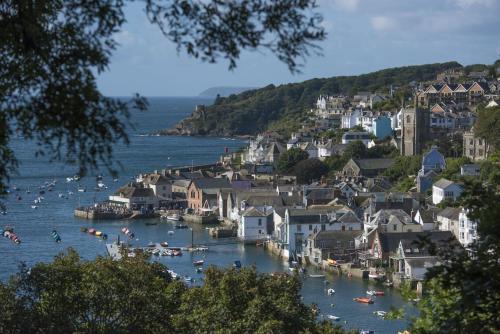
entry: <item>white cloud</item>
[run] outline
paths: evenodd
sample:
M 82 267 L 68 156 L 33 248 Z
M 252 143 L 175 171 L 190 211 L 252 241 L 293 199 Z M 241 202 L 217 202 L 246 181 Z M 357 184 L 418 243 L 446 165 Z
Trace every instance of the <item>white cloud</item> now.
M 138 40 L 134 34 L 126 30 L 123 30 L 115 34 L 115 39 L 119 44 L 121 46 L 131 46 L 137 43 Z
M 389 30 L 395 27 L 396 24 L 395 24 L 394 20 L 388 17 L 384 16 L 376 16 L 371 18 L 371 24 L 374 29 L 378 31 L 384 31 Z
M 359 4 L 360 0 L 323 0 L 319 2 L 321 3 L 319 4 L 326 5 L 327 5 L 338 8 L 348 11 L 353 11 L 357 9 Z
M 455 3 L 462 8 L 468 8 L 472 6 L 484 6 L 488 7 L 494 4 L 494 0 L 456 0 L 451 2 Z

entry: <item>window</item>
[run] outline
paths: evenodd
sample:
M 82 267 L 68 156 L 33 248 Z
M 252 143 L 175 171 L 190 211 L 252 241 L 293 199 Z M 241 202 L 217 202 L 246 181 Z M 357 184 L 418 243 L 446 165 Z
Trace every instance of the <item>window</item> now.
M 301 226 L 299 223 L 296 227 L 297 232 L 301 232 Z
M 323 224 L 321 226 L 321 231 L 325 231 L 326 230 L 326 226 L 327 225 Z
M 262 224 L 262 219 L 259 218 L 258 221 L 258 226 L 261 226 Z
M 165 190 L 166 190 L 166 186 L 163 186 L 162 189 Z
M 473 139 L 470 139 L 469 144 L 469 145 L 473 145 L 474 143 Z
M 258 233 L 261 234 L 262 234 L 262 231 L 259 229 Z
M 312 231 L 313 227 L 313 226 L 311 223 L 309 226 L 309 231 Z
M 397 225 L 393 225 L 393 231 L 397 231 Z
M 408 115 L 407 114 L 406 121 L 408 123 L 412 122 L 411 121 L 411 117 Z
M 342 225 L 341 228 L 342 231 L 345 231 L 345 225 Z
M 469 155 L 474 155 L 473 149 L 470 149 L 469 151 Z

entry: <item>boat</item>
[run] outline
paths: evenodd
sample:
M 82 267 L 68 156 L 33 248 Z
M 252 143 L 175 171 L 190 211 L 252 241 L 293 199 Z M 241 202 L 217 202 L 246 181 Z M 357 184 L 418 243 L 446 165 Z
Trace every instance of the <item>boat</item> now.
M 80 185 L 77 189 L 78 192 L 84 192 L 87 190 L 83 187 L 80 187 Z
M 366 294 L 373 296 L 384 296 L 385 293 L 382 291 L 369 290 L 365 292 L 367 293 Z
M 203 269 L 202 267 L 198 267 L 194 270 L 198 273 L 200 273 L 204 270 Z
M 102 236 L 103 233 L 100 231 L 96 231 L 94 234 L 94 235 L 99 237 Z
M 362 330 L 358 333 L 361 334 L 374 334 L 376 333 L 372 330 Z
M 369 273 L 368 277 L 371 279 L 378 280 L 379 280 L 385 277 L 385 275 L 377 273 Z
M 178 274 L 176 273 L 172 270 L 167 270 L 167 271 L 173 279 L 177 279 L 178 278 Z
M 392 282 L 388 280 L 387 280 L 382 284 L 388 287 L 392 287 L 393 286 L 393 282 Z
M 0 212 L 2 215 L 6 215 L 7 213 L 7 211 L 3 210 Z
M 160 246 L 164 247 L 168 247 L 168 242 L 164 241 L 165 242 L 161 242 L 160 245 Z
M 31 208 L 34 209 L 38 209 L 38 206 L 36 205 L 31 205 Z
M 175 227 L 177 229 L 186 229 L 189 227 L 186 225 L 180 224 L 176 224 Z
M 101 237 L 103 240 L 107 240 L 108 238 L 107 234 L 106 233 L 102 233 L 101 236 Z
M 327 318 L 334 321 L 339 321 L 340 319 L 340 317 L 332 315 L 327 315 Z
M 241 268 L 242 264 L 241 266 L 241 261 L 239 260 L 235 260 L 233 264 L 233 267 L 237 268 Z
M 181 256 L 182 254 L 183 253 L 179 250 L 173 250 L 172 253 L 173 256 Z
M 56 230 L 53 230 L 51 234 L 53 239 L 58 243 L 61 242 L 61 238 L 59 234 L 58 234 Z
M 66 177 L 66 182 L 68 183 L 73 181 L 74 179 L 71 177 Z
M 380 311 L 376 311 L 373 313 L 380 317 L 384 318 L 387 314 L 387 313 L 388 312 L 384 311 L 378 310 Z
M 86 233 L 88 232 L 88 229 L 84 227 L 81 227 L 80 230 L 81 232 Z
M 5 228 L 2 233 L 3 236 L 9 239 L 15 243 L 16 244 L 20 244 L 21 242 L 20 238 L 15 234 L 13 228 Z
M 63 198 L 64 196 L 64 194 L 60 193 L 58 195 L 59 198 Z
M 355 301 L 359 303 L 373 304 L 374 302 L 371 298 L 363 297 L 357 297 L 352 299 L 354 300 L 352 301 Z
M 189 276 L 184 276 L 184 281 L 188 283 L 192 282 L 194 280 Z
M 193 264 L 195 266 L 200 266 L 204 264 L 204 260 L 196 260 L 198 261 L 194 261 Z
M 160 255 L 160 250 L 156 248 L 156 250 L 155 248 L 152 252 L 153 255 L 158 256 Z
M 152 242 L 149 242 L 147 246 L 147 247 L 151 248 L 156 247 L 156 244 Z
M 327 291 L 327 294 L 330 296 L 335 294 L 335 290 L 333 288 L 329 288 Z
M 168 233 L 168 235 L 173 235 L 175 232 L 171 230 L 169 230 Z
M 323 274 L 310 274 L 309 277 L 314 278 L 322 278 L 326 276 Z
M 157 222 L 146 222 L 145 225 L 149 226 L 156 225 L 159 223 Z
M 128 228 L 124 227 L 121 229 L 122 233 L 124 233 L 126 235 L 131 239 L 133 239 L 135 235 L 135 234 L 131 232 Z
M 175 213 L 173 214 L 168 214 L 166 217 L 167 220 L 175 221 L 179 221 L 181 220 L 181 216 L 179 214 Z
M 91 228 L 87 230 L 87 233 L 94 235 L 96 231 L 94 228 Z

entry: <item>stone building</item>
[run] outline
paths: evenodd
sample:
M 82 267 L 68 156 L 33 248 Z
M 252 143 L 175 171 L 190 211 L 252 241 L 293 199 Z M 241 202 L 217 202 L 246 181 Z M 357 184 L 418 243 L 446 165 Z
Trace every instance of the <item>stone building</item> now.
M 488 156 L 489 146 L 484 139 L 475 137 L 474 133 L 474 129 L 472 127 L 471 131 L 464 132 L 463 137 L 463 155 L 475 161 L 480 160 L 485 160 Z
M 430 119 L 430 114 L 428 109 L 418 108 L 404 108 L 402 111 L 402 120 L 401 143 L 401 155 L 410 156 L 417 155 L 421 153 L 425 143 L 429 139 Z

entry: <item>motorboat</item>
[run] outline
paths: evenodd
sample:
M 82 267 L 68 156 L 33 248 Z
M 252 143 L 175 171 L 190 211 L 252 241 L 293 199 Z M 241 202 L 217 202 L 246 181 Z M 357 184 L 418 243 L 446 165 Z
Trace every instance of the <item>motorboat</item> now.
M 335 321 L 339 321 L 340 319 L 340 317 L 333 315 L 327 315 L 326 317 L 331 320 Z
M 164 241 L 165 242 L 161 242 L 160 245 L 160 246 L 164 247 L 168 247 L 168 242 Z
M 182 254 L 183 253 L 179 250 L 173 250 L 172 254 L 174 255 L 172 256 L 181 256 Z
M 200 273 L 204 270 L 203 269 L 202 267 L 198 267 L 194 270 L 198 273 Z
M 235 260 L 233 264 L 233 267 L 236 268 L 241 268 L 242 266 L 241 261 L 239 260 Z
M 358 333 L 361 334 L 375 334 L 375 331 L 371 330 L 362 330 Z
M 383 284 L 388 287 L 392 287 L 393 286 L 393 282 L 392 282 L 388 280 L 386 280 Z
M 180 215 L 176 213 L 174 213 L 166 215 L 166 219 L 172 221 L 179 221 L 181 220 L 181 216 Z
M 66 182 L 68 183 L 73 181 L 74 179 L 71 177 L 66 177 Z
M 95 235 L 96 231 L 94 228 L 91 228 L 87 230 L 87 233 L 93 235 Z
M 379 310 L 377 311 L 376 311 L 373 313 L 382 318 L 386 317 L 387 313 L 388 312 L 384 311 Z
M 156 250 L 155 248 L 152 252 L 152 255 L 159 256 L 160 254 L 160 250 L 156 248 Z
M 323 278 L 326 276 L 323 274 L 310 274 L 309 277 L 312 278 Z
M 151 248 L 156 247 L 156 244 L 152 242 L 149 242 L 147 246 L 147 247 Z
M 172 270 L 167 270 L 167 271 L 173 279 L 177 279 L 178 278 L 178 274 L 176 273 Z
M 13 228 L 6 228 L 3 230 L 0 229 L 1 232 L 2 230 L 2 235 L 7 238 L 14 242 L 16 244 L 20 244 L 21 242 L 20 238 L 15 234 Z
M 383 279 L 385 276 L 383 274 L 375 273 L 369 273 L 368 277 L 371 279 L 378 280 Z
M 373 290 L 369 290 L 365 292 L 367 293 L 365 294 L 372 296 L 383 296 L 385 295 L 384 291 L 377 291 Z
M 352 301 L 355 301 L 359 303 L 373 304 L 374 302 L 371 298 L 363 297 L 357 297 L 352 299 L 354 300 Z
M 327 291 L 327 294 L 330 296 L 335 294 L 335 290 L 333 288 L 329 288 Z
M 31 205 L 31 208 L 34 209 L 38 209 L 38 206 L 36 205 Z
M 188 283 L 193 282 L 193 279 L 189 276 L 184 276 L 184 281 Z
M 77 189 L 78 192 L 86 192 L 86 189 L 83 187 L 79 186 Z
M 121 229 L 122 233 L 124 233 L 126 235 L 131 239 L 133 239 L 135 235 L 135 234 L 131 232 L 128 228 L 124 227 Z
M 193 264 L 195 266 L 202 266 L 204 264 L 204 260 L 196 260 L 198 261 L 194 261 Z

